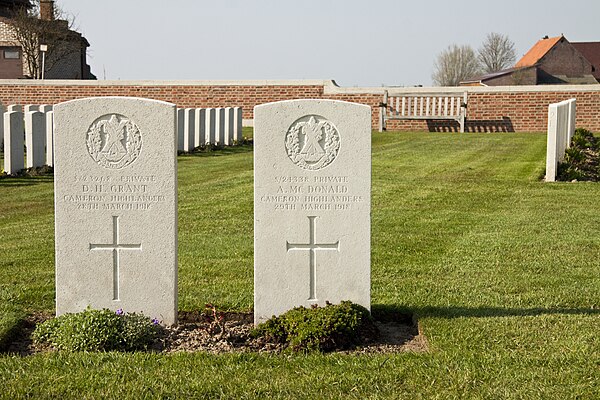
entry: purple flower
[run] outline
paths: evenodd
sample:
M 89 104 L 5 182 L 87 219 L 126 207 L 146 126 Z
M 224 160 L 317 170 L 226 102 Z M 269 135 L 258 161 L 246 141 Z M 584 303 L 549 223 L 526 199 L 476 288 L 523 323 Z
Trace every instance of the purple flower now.
M 155 318 L 152 319 L 152 323 L 153 325 L 157 325 L 159 324 L 159 320 Z
M 116 310 L 116 314 L 119 315 L 123 315 L 124 313 L 123 309 L 121 308 L 120 308 Z

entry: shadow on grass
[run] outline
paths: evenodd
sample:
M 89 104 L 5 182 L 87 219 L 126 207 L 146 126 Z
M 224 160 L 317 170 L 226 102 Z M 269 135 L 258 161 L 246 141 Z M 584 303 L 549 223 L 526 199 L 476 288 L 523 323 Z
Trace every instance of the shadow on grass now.
M 410 310 L 419 318 L 426 317 L 431 317 L 451 319 L 456 318 L 479 318 L 502 317 L 520 317 L 550 315 L 600 315 L 600 309 L 584 308 L 524 308 L 526 309 L 512 308 L 484 307 L 424 307 L 420 308 L 414 308 Z
M 0 187 L 14 187 L 31 186 L 46 183 L 52 183 L 54 179 L 53 180 L 53 175 L 31 176 L 10 176 L 4 175 L 0 177 Z
M 248 153 L 253 151 L 253 145 L 251 141 L 246 143 L 238 145 L 232 146 L 216 146 L 197 148 L 189 153 L 178 152 L 178 161 L 184 161 L 187 159 L 199 157 L 215 157 L 231 155 L 233 154 Z

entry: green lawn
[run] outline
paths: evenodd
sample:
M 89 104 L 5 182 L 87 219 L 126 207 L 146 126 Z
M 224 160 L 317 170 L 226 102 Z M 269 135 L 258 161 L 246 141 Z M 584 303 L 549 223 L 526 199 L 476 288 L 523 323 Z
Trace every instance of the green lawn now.
M 392 309 L 415 312 L 430 344 L 431 352 L 390 355 L 312 355 L 280 356 L 256 354 L 219 355 L 195 354 L 158 355 L 146 354 L 51 354 L 24 358 L 0 354 L 0 398 L 288 398 L 527 399 L 600 399 L 600 241 L 599 184 L 540 183 L 545 157 L 545 135 L 536 134 L 373 133 L 372 300 L 374 310 Z M 181 310 L 202 309 L 208 301 L 222 308 L 248 311 L 252 306 L 252 152 L 248 147 L 232 151 L 179 157 L 179 294 Z M 33 311 L 54 311 L 52 180 L 48 178 L 0 179 L 0 344 L 24 315 Z

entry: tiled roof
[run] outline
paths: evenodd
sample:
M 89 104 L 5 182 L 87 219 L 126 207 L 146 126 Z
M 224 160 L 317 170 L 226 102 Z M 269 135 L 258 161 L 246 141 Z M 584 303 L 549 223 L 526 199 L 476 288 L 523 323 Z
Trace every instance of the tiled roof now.
M 523 67 L 532 66 L 536 64 L 539 60 L 547 54 L 547 52 L 563 38 L 563 36 L 557 36 L 559 37 L 548 38 L 539 40 L 516 64 L 515 67 Z

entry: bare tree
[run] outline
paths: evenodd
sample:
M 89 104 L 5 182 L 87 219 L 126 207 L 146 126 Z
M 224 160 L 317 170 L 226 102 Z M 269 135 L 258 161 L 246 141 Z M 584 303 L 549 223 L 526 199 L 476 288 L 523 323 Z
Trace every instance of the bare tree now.
M 478 59 L 485 73 L 490 73 L 500 71 L 513 66 L 516 60 L 516 52 L 514 42 L 511 41 L 508 36 L 497 33 L 489 33 L 483 43 L 481 48 L 478 49 Z
M 432 75 L 433 83 L 439 86 L 458 86 L 460 82 L 473 77 L 480 73 L 480 67 L 475 52 L 470 46 L 466 45 L 460 46 L 453 44 L 439 54 L 434 63 L 434 71 Z
M 20 43 L 23 54 L 23 59 L 30 77 L 38 80 L 41 76 L 41 62 L 40 45 L 44 43 L 47 47 L 45 59 L 45 72 L 51 70 L 57 63 L 75 53 L 81 52 L 82 47 L 81 36 L 73 30 L 73 19 L 68 17 L 58 8 L 54 8 L 52 19 L 39 19 L 39 0 L 34 0 L 31 8 L 24 7 L 18 10 L 11 19 L 15 40 Z

